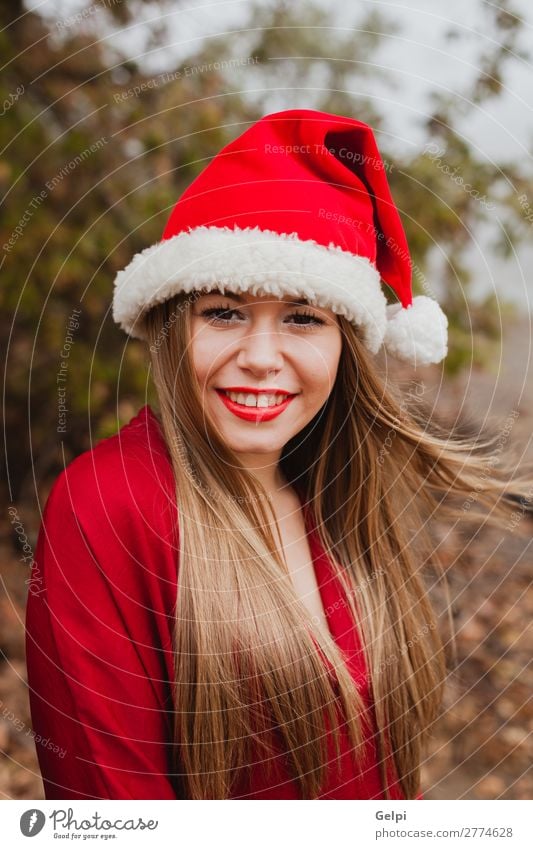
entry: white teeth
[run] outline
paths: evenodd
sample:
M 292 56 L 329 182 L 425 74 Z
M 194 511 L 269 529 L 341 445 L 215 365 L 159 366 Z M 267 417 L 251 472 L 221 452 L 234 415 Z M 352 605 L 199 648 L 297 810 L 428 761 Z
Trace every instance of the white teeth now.
M 224 391 L 227 396 L 236 403 L 247 406 L 263 408 L 281 404 L 287 396 L 282 394 L 270 395 L 261 394 L 257 395 L 253 393 L 239 393 L 228 391 Z

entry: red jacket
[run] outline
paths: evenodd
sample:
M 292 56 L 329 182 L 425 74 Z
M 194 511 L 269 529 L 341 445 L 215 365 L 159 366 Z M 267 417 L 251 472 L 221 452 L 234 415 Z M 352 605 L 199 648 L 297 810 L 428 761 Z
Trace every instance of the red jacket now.
M 176 506 L 172 467 L 158 422 L 148 404 L 122 429 L 72 461 L 57 478 L 46 503 L 36 549 L 29 590 L 26 620 L 26 648 L 31 710 L 36 746 L 47 799 L 183 799 L 179 777 L 171 775 L 170 755 L 173 666 L 172 637 L 173 611 L 177 590 L 177 561 Z M 368 697 L 365 666 L 357 634 L 346 605 L 342 603 L 343 589 L 335 578 L 313 528 L 307 524 L 317 581 L 332 635 L 342 649 L 362 692 Z M 331 776 L 319 798 L 350 799 L 383 799 L 372 736 L 368 739 L 366 759 L 358 775 L 353 772 L 347 735 L 343 735 L 342 771 Z M 298 799 L 296 785 L 284 769 L 281 751 L 274 780 L 267 783 L 259 758 L 248 787 L 238 787 L 232 798 Z M 403 798 L 397 784 L 393 796 Z

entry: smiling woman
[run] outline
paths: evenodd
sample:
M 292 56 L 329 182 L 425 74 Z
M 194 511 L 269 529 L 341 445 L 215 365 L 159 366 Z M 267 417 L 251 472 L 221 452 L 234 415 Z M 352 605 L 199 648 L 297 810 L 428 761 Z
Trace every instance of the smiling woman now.
M 148 344 L 159 410 L 146 406 L 118 433 L 77 458 L 58 478 L 47 502 L 35 557 L 43 590 L 27 604 L 27 651 L 32 717 L 36 731 L 60 742 L 67 754 L 61 761 L 43 747 L 39 754 L 47 798 L 328 799 L 420 799 L 420 768 L 427 738 L 439 713 L 447 671 L 442 636 L 425 579 L 441 567 L 431 518 L 438 507 L 440 519 L 507 521 L 517 493 L 530 505 L 531 469 L 515 475 L 500 453 L 498 468 L 488 463 L 498 435 L 470 441 L 441 427 L 418 400 L 414 404 L 382 380 L 372 355 L 381 347 L 415 364 L 439 362 L 446 354 L 446 320 L 437 303 L 424 296 L 412 298 L 409 257 L 400 219 L 392 200 L 371 129 L 358 121 L 309 110 L 294 110 L 265 117 L 215 157 L 175 206 L 161 242 L 143 251 L 117 276 L 113 308 L 118 324 Z M 389 306 L 381 287 L 381 274 L 399 298 Z M 302 143 L 280 159 L 272 150 L 296 140 Z M 456 503 L 474 491 L 477 502 L 465 513 Z M 225 209 L 224 225 L 212 224 L 213 209 Z M 352 157 L 335 158 L 336 144 L 352 151 Z M 361 222 L 355 230 L 338 222 L 350 218 Z

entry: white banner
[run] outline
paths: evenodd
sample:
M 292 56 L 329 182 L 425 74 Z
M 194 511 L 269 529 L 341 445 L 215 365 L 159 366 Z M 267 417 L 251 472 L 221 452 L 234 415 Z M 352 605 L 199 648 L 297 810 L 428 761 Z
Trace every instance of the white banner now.
M 5 801 L 0 808 L 2 823 L 2 845 L 8 847 L 30 846 L 39 847 L 57 846 L 67 841 L 85 845 L 110 845 L 122 849 L 132 846 L 179 847 L 245 849 L 325 849 L 330 846 L 345 849 L 366 849 L 371 846 L 417 848 L 442 846 L 455 847 L 497 847 L 503 849 L 529 849 L 533 846 L 532 827 L 533 801 L 436 801 L 420 800 L 386 803 L 376 801 L 314 800 L 291 801 L 249 800 L 207 801 L 110 801 L 26 801 Z

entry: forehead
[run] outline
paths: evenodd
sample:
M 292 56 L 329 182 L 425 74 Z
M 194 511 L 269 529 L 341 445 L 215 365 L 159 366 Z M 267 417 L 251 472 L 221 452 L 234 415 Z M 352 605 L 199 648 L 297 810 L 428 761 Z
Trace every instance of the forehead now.
M 214 289 L 212 290 L 198 293 L 198 297 L 210 297 L 215 296 L 227 298 L 240 304 L 269 303 L 277 302 L 295 305 L 315 306 L 308 299 L 295 296 L 284 296 L 280 298 L 270 295 L 254 295 L 248 292 L 242 293 L 235 293 L 227 290 L 222 293 L 218 290 Z

